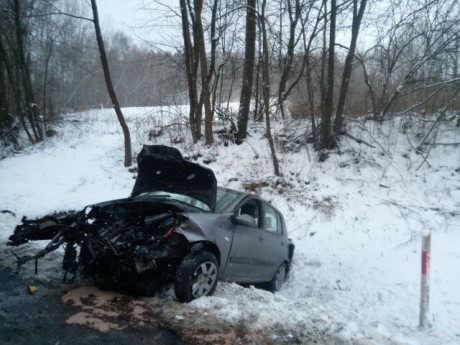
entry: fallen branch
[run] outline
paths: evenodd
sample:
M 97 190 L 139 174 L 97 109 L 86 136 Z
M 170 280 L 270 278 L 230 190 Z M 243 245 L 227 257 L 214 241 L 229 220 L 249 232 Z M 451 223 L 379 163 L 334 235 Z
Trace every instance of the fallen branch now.
M 459 212 L 450 210 L 442 210 L 442 209 L 438 207 L 434 207 L 422 206 L 410 204 L 400 204 L 393 200 L 386 200 L 382 203 L 387 204 L 389 204 L 409 210 L 413 212 L 416 212 L 411 208 L 415 208 L 420 209 L 424 211 L 432 211 L 437 212 L 441 214 L 445 214 L 456 215 L 460 214 Z
M 430 163 L 429 163 L 427 159 L 430 151 L 432 147 L 433 146 L 430 146 L 430 150 L 427 153 L 423 158 L 424 158 L 422 162 L 420 164 L 416 169 L 415 171 L 418 171 L 422 165 L 426 162 L 430 168 L 432 167 Z
M 439 146 L 456 146 L 460 145 L 460 142 L 455 142 L 457 143 L 433 143 L 430 145 Z
M 366 145 L 367 146 L 372 148 L 376 148 L 376 147 L 372 145 L 361 139 L 356 138 L 347 132 L 345 132 L 345 135 L 354 140 L 358 143 L 361 144 L 361 143 Z
M 391 159 L 392 159 L 392 155 L 375 139 L 368 129 L 364 126 L 360 126 L 358 127 L 365 131 L 366 131 L 376 143 L 384 153 L 385 154 Z M 371 147 L 373 147 L 372 145 Z
M 425 143 L 432 131 L 436 128 L 438 124 L 445 115 L 446 111 L 447 111 L 447 107 L 440 112 L 440 113 L 433 124 L 424 137 L 421 141 L 417 146 L 417 151 L 418 149 L 421 153 L 422 151 L 421 146 Z

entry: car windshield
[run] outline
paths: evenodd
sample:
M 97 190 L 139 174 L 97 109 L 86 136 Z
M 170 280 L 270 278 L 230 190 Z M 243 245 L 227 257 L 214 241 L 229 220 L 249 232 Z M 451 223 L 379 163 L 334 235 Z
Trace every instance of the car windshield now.
M 159 191 L 149 192 L 143 193 L 133 198 L 136 200 L 162 199 L 172 200 L 187 204 L 191 206 L 195 207 L 204 211 L 210 211 L 210 208 L 204 203 L 192 197 L 186 195 L 167 192 Z
M 216 203 L 216 213 L 221 213 L 225 212 L 230 205 L 240 196 L 243 194 L 241 193 L 236 191 L 223 188 L 217 188 Z

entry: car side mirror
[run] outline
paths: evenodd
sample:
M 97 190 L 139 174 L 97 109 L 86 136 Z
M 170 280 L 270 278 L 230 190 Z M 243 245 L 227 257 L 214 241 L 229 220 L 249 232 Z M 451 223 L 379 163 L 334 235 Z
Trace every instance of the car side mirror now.
M 235 218 L 235 222 L 236 224 L 251 227 L 256 227 L 256 220 L 252 217 L 250 215 L 244 214 L 243 215 L 237 216 Z

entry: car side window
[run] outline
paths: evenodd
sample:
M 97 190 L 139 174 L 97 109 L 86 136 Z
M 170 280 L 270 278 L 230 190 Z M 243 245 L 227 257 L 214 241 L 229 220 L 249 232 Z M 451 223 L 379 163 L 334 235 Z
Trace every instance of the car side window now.
M 281 234 L 283 233 L 282 228 L 282 224 L 280 216 L 278 212 L 272 207 L 266 204 L 265 205 L 264 228 L 269 232 L 274 233 Z
M 255 219 L 255 227 L 259 228 L 260 224 L 260 210 L 259 203 L 255 200 L 249 200 L 241 206 L 236 210 L 236 216 L 248 215 L 249 216 Z

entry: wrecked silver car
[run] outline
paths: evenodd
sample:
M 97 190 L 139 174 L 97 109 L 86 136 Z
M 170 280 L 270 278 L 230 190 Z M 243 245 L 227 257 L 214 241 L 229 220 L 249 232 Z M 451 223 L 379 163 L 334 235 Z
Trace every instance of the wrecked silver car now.
M 267 202 L 255 195 L 218 187 L 212 170 L 185 160 L 176 148 L 152 145 L 144 146 L 138 157 L 138 175 L 130 198 L 105 202 L 85 207 L 82 211 L 51 215 L 35 220 L 23 219 L 22 224 L 17 226 L 7 244 L 16 246 L 35 240 L 51 240 L 46 247 L 34 255 L 18 257 L 18 267 L 31 260 L 36 260 L 61 246 L 65 246 L 63 262 L 65 277 L 81 272 L 92 277 L 99 287 L 139 295 L 151 295 L 165 282 L 174 282 L 175 293 L 179 301 L 187 302 L 199 297 L 213 294 L 219 280 L 261 285 L 271 291 L 278 291 L 289 273 L 295 245 L 288 239 L 285 222 L 281 213 Z

